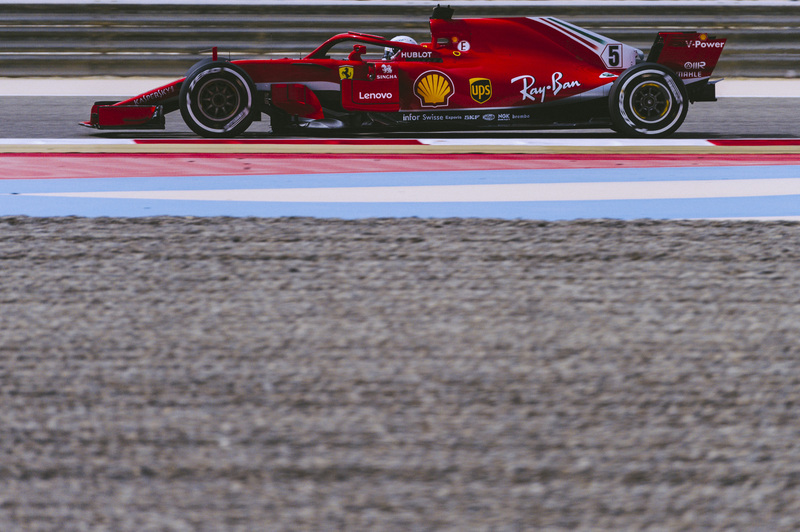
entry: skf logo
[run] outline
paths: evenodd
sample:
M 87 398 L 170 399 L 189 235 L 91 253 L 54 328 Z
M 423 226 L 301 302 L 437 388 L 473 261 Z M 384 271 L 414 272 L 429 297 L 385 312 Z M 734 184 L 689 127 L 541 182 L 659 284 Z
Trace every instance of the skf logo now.
M 492 97 L 492 91 L 491 80 L 484 78 L 472 78 L 470 81 L 470 94 L 473 100 L 481 104 L 485 103 Z
M 340 80 L 346 80 L 344 79 L 352 80 L 354 75 L 354 66 L 339 66 L 339 72 Z
M 450 97 L 454 94 L 453 81 L 445 74 L 438 71 L 427 71 L 418 77 L 414 84 L 414 92 L 421 102 L 422 107 L 433 107 L 448 106 Z

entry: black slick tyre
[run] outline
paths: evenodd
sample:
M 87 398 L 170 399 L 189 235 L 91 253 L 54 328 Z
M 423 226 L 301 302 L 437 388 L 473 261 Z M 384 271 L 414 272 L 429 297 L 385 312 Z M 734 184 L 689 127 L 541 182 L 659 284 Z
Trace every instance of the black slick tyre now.
M 670 135 L 680 127 L 687 114 L 689 102 L 684 82 L 668 68 L 655 63 L 642 63 L 627 70 L 614 82 L 609 97 L 609 109 L 614 130 L 623 135 L 635 137 L 661 137 Z
M 257 111 L 255 103 L 255 88 L 249 77 L 242 69 L 228 62 L 216 61 L 193 68 L 182 85 L 179 98 L 181 114 L 186 124 L 197 134 L 204 137 L 219 138 L 234 137 L 244 132 L 251 124 Z

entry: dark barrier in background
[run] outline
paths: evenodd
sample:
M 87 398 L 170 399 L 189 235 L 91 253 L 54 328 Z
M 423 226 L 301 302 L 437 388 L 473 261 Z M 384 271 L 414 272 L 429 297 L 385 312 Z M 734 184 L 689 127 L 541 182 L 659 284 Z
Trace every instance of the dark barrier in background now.
M 292 6 L 215 6 L 118 4 L 114 5 L 3 5 L 0 15 L 0 76 L 181 75 L 201 56 L 201 51 L 217 45 L 221 54 L 233 57 L 302 57 L 331 35 L 348 30 L 377 34 L 389 37 L 404 33 L 420 40 L 428 40 L 428 18 L 432 8 L 395 6 L 334 7 Z M 800 71 L 800 7 L 751 6 L 728 7 L 714 6 L 675 7 L 660 4 L 641 7 L 618 5 L 567 7 L 556 5 L 535 9 L 528 7 L 459 7 L 455 17 L 506 16 L 556 16 L 643 49 L 649 49 L 658 30 L 702 30 L 729 40 L 715 74 L 722 76 L 796 77 Z

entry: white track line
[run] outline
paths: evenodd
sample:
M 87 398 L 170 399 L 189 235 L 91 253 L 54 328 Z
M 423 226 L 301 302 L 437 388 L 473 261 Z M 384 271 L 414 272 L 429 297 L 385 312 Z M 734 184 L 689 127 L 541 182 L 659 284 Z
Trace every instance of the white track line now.
M 722 198 L 800 195 L 800 179 L 794 178 L 767 179 L 701 180 L 686 182 L 684 186 L 676 186 L 676 181 L 579 183 L 547 183 L 479 185 L 413 186 L 339 187 L 268 189 L 201 190 L 118 191 L 24 194 L 30 196 L 85 198 L 259 202 L 384 203 L 418 203 L 570 201 L 674 199 Z
M 578 148 L 612 148 L 625 147 L 658 149 L 665 148 L 718 148 L 711 141 L 703 139 L 619 139 L 609 138 L 605 139 L 563 138 L 556 139 L 548 138 L 468 138 L 464 139 L 430 138 L 421 138 L 419 147 L 425 146 L 440 147 L 492 147 L 503 146 L 507 147 Z M 94 138 L 64 139 L 28 139 L 22 138 L 0 139 L 0 146 L 40 146 L 44 149 L 48 147 L 91 146 L 113 146 L 128 147 L 138 145 L 134 139 L 106 139 Z M 197 147 L 204 147 L 210 145 L 197 143 L 173 144 L 167 143 L 140 145 L 145 152 L 147 148 L 166 148 L 171 147 L 177 150 L 183 149 L 190 152 Z M 264 150 L 279 146 L 292 147 L 291 143 L 272 143 L 266 138 L 263 143 L 253 144 L 239 144 L 244 147 L 254 147 L 263 146 Z M 219 144 L 222 146 L 235 148 L 236 144 Z M 362 145 L 380 148 L 381 144 L 377 143 L 373 145 Z M 348 144 L 342 143 L 342 150 L 346 151 Z M 391 146 L 391 142 L 387 142 L 384 146 Z M 358 145 L 348 145 L 352 147 L 358 147 Z
M 570 6 L 609 6 L 613 5 L 633 7 L 650 7 L 654 6 L 687 7 L 707 6 L 724 7 L 746 6 L 767 7 L 792 6 L 796 5 L 795 0 L 570 0 Z M 362 6 L 366 5 L 381 6 L 403 5 L 428 7 L 432 5 L 431 0 L 257 0 L 236 0 L 237 5 L 280 5 L 317 6 L 325 5 L 346 6 Z M 0 0 L 0 5 L 27 4 L 43 4 L 82 5 L 90 4 L 103 5 L 130 4 L 147 5 L 182 5 L 189 2 L 185 0 Z M 495 7 L 499 6 L 540 7 L 549 7 L 563 2 L 563 0 L 453 0 L 445 3 L 453 7 L 464 6 L 472 6 Z M 192 5 L 229 5 L 231 0 L 191 0 Z

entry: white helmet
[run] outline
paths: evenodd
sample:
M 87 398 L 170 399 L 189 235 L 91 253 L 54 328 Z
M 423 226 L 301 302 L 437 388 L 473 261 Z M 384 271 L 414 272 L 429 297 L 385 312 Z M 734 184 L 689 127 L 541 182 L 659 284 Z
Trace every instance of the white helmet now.
M 413 38 L 404 35 L 400 35 L 395 37 L 390 40 L 396 42 L 401 42 L 414 45 L 418 44 Z M 399 52 L 398 48 L 389 47 L 385 47 L 384 56 L 384 60 L 390 60 Z

